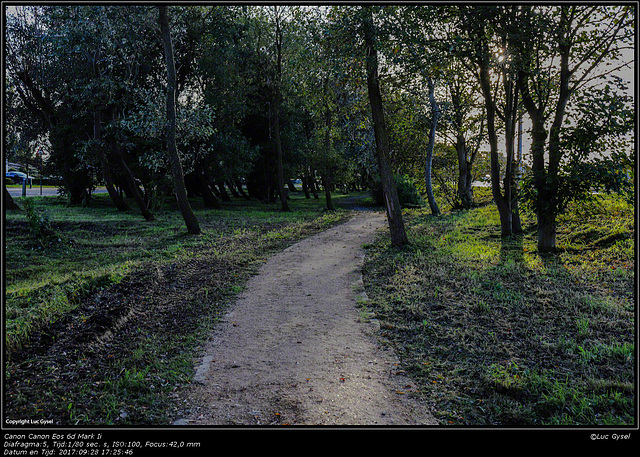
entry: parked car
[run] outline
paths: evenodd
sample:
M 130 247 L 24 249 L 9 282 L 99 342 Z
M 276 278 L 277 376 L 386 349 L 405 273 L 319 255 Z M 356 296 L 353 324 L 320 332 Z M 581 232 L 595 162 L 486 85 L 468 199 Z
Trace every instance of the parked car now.
M 21 183 L 25 180 L 27 179 L 27 175 L 25 173 L 14 171 L 10 171 L 12 172 L 6 172 L 6 178 L 12 179 L 16 184 Z

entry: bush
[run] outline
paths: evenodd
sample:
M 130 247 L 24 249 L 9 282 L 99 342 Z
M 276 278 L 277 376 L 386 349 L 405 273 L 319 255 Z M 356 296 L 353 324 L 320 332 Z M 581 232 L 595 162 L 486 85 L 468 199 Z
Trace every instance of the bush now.
M 397 189 L 399 201 L 402 207 L 408 207 L 423 206 L 424 202 L 414 182 L 407 175 L 395 175 L 394 177 Z M 374 187 L 371 191 L 371 194 L 377 205 L 384 206 L 384 199 L 383 195 L 382 184 L 380 181 L 376 181 Z
M 48 214 L 39 212 L 36 207 L 35 204 L 31 198 L 24 198 L 24 208 L 26 217 L 28 221 L 31 233 L 41 244 L 54 238 L 58 237 L 52 228 L 50 219 Z

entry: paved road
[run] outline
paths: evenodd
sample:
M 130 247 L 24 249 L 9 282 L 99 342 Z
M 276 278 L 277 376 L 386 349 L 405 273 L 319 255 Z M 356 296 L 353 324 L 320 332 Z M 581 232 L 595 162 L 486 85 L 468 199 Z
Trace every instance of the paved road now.
M 26 194 L 27 197 L 40 196 L 55 196 L 59 195 L 57 188 L 45 187 L 42 188 L 42 195 L 39 185 L 33 185 L 30 189 L 27 185 Z M 8 191 L 13 198 L 22 197 L 22 187 L 7 187 Z M 100 187 L 95 189 L 93 193 L 105 193 L 106 189 L 104 187 Z

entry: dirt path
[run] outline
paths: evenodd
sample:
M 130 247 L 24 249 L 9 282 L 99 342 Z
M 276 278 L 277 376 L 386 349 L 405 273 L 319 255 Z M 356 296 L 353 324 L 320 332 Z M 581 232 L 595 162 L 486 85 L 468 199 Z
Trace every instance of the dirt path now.
M 356 212 L 350 221 L 291 246 L 265 263 L 216 329 L 199 366 L 188 399 L 188 414 L 175 424 L 236 426 L 243 425 L 427 425 L 436 423 L 424 406 L 416 403 L 406 393 L 414 384 L 397 369 L 397 361 L 389 350 L 382 348 L 376 340 L 375 324 L 362 318 L 356 306 L 359 294 L 363 294 L 360 268 L 364 257 L 363 244 L 372 240 L 376 230 L 385 230 L 386 222 L 383 214 L 369 211 Z

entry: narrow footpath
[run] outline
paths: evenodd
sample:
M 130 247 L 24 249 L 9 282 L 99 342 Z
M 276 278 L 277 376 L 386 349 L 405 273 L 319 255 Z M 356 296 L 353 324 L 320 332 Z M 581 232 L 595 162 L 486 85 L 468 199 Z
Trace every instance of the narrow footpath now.
M 304 425 L 309 426 L 423 426 L 436 424 L 427 407 L 406 394 L 413 384 L 398 367 L 398 361 L 390 350 L 381 346 L 377 340 L 375 321 L 363 317 L 356 304 L 363 295 L 361 271 L 364 255 L 363 245 L 373 239 L 377 231 L 388 230 L 383 212 L 357 211 L 351 220 L 298 243 L 271 258 L 248 283 L 246 288 L 211 336 L 186 399 L 184 416 L 176 421 L 174 425 L 221 426 Z

